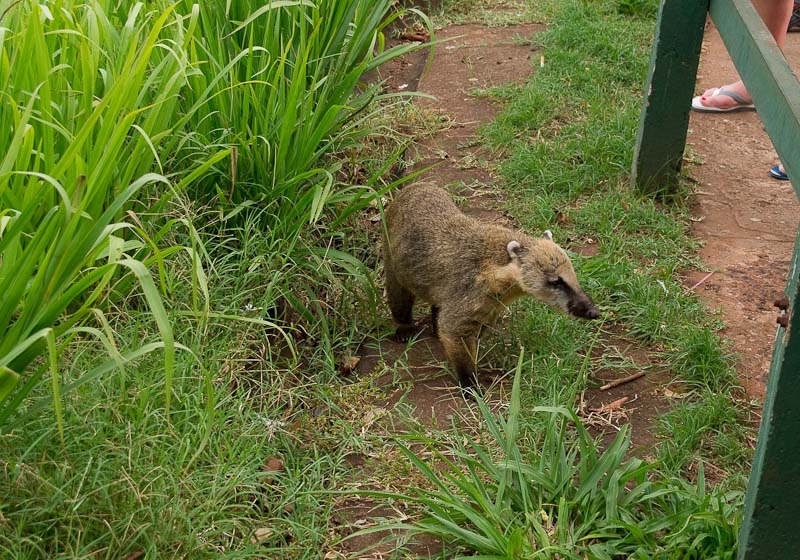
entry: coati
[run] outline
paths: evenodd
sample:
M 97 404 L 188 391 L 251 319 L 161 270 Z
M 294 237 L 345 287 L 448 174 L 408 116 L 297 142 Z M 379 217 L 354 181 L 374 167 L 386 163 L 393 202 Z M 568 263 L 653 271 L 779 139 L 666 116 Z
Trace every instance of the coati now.
M 580 286 L 568 256 L 553 240 L 548 230 L 542 238 L 533 238 L 521 232 L 500 226 L 483 223 L 463 214 L 443 189 L 423 184 L 415 184 L 402 189 L 385 211 L 384 252 L 385 285 L 388 305 L 397 325 L 395 339 L 405 343 L 414 333 L 412 307 L 417 297 L 431 304 L 432 331 L 438 336 L 450 365 L 454 368 L 462 389 L 472 388 L 476 382 L 477 338 L 482 325 L 493 323 L 509 303 L 522 296 L 529 295 L 573 316 L 589 319 L 599 318 L 599 311 Z

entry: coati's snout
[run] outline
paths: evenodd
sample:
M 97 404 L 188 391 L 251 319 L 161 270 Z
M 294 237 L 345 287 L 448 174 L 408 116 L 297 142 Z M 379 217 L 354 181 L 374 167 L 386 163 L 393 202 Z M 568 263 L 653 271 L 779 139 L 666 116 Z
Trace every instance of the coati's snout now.
M 600 315 L 599 311 L 592 301 L 587 295 L 582 297 L 579 297 L 572 300 L 568 303 L 568 311 L 570 315 L 581 318 L 588 319 L 598 319 Z
M 582 289 L 566 252 L 553 241 L 552 234 L 546 230 L 542 238 L 526 240 L 527 248 L 514 239 L 508 243 L 507 250 L 513 264 L 519 267 L 522 287 L 524 292 L 561 311 L 575 317 L 590 319 L 600 318 L 599 311 L 591 299 Z
M 586 319 L 596 319 L 600 317 L 600 312 L 591 299 L 581 288 L 571 268 L 560 275 L 553 275 L 547 282 L 546 294 L 542 295 L 541 292 L 533 295 L 542 301 L 574 317 Z

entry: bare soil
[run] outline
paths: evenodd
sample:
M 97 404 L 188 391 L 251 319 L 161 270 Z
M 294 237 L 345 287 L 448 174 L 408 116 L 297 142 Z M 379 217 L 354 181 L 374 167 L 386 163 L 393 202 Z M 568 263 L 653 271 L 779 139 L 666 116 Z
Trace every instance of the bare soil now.
M 704 163 L 693 167 L 690 172 L 698 181 L 693 234 L 705 243 L 699 254 L 713 274 L 697 288 L 697 293 L 709 308 L 721 310 L 726 327 L 724 334 L 739 357 L 739 378 L 748 395 L 757 400 L 763 399 L 776 329 L 777 310 L 772 303 L 783 295 L 800 216 L 798 200 L 789 182 L 775 180 L 768 175 L 769 168 L 778 162 L 778 158 L 756 112 L 742 112 L 730 114 L 710 114 L 692 112 L 688 144 Z M 736 71 L 713 24 L 708 23 L 697 80 L 697 92 L 727 84 L 736 79 Z M 800 34 L 789 34 L 785 54 L 791 65 L 800 59 Z M 686 279 L 690 286 L 706 276 L 706 271 L 691 271 Z

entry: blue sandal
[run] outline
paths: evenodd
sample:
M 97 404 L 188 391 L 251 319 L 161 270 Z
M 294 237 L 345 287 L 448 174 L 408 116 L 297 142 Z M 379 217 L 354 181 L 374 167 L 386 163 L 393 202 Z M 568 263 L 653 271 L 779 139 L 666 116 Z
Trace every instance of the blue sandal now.
M 770 176 L 776 179 L 781 180 L 788 180 L 789 178 L 788 176 L 782 168 L 782 164 L 778 164 L 770 168 L 769 172 Z

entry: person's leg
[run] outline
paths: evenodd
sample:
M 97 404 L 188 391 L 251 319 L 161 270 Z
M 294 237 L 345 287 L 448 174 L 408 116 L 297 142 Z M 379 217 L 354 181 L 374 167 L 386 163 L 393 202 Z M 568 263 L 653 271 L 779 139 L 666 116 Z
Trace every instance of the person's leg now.
M 783 49 L 787 35 L 788 26 L 794 4 L 794 0 L 754 0 L 754 5 L 779 47 Z M 750 97 L 742 81 L 739 80 L 721 88 L 710 88 L 701 95 L 694 98 L 693 106 L 696 110 L 700 110 L 704 107 L 709 109 L 728 110 L 744 104 L 750 103 Z M 729 91 L 733 96 L 724 94 Z
M 755 0 L 754 5 L 768 29 L 781 49 L 784 48 L 787 35 L 789 21 L 791 17 L 794 4 L 794 0 Z

